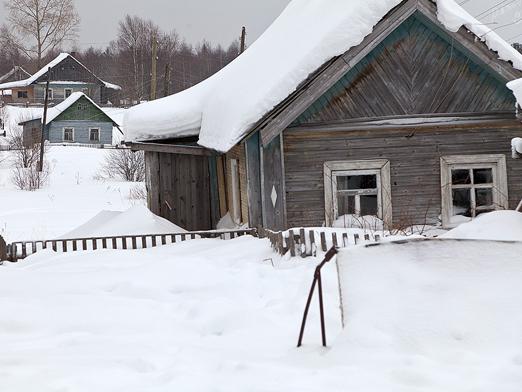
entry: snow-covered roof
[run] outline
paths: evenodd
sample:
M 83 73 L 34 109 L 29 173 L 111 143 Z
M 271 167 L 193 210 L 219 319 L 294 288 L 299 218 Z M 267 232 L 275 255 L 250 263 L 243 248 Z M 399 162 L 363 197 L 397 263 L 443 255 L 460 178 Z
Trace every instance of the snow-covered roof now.
M 0 84 L 0 89 L 10 89 L 15 88 L 26 87 L 36 82 L 40 78 L 46 74 L 49 68 L 53 68 L 59 64 L 67 58 L 70 57 L 79 64 L 86 69 L 89 69 L 71 55 L 68 53 L 60 53 L 57 57 L 43 67 L 37 72 L 29 78 L 23 80 Z M 105 84 L 105 87 L 112 89 L 120 90 L 121 87 L 104 81 L 98 78 L 101 82 Z
M 227 151 L 243 138 L 260 119 L 297 89 L 302 82 L 329 60 L 344 53 L 361 42 L 387 13 L 400 4 L 402 0 L 293 0 L 259 39 L 252 44 L 248 50 L 220 71 L 198 85 L 177 94 L 130 108 L 123 122 L 128 141 L 173 138 L 199 134 L 199 145 L 223 152 Z M 439 20 L 448 30 L 455 32 L 463 25 L 483 40 L 489 48 L 497 52 L 500 59 L 511 61 L 517 69 L 522 70 L 522 55 L 508 44 L 497 34 L 469 14 L 453 0 L 436 0 Z
M 60 103 L 53 107 L 49 108 L 47 112 L 46 125 L 47 125 L 53 121 L 61 114 L 81 98 L 84 97 L 98 109 L 106 115 L 114 124 L 118 125 L 118 123 L 112 118 L 110 114 L 105 111 L 100 107 L 91 99 L 88 96 L 81 92 L 74 92 L 66 99 Z M 43 124 L 43 115 L 39 115 L 39 116 L 23 122 L 34 121 L 32 120 L 40 119 Z
M 20 72 L 25 75 L 27 76 L 31 76 L 32 75 L 20 66 L 14 66 L 10 71 L 2 76 L 0 76 L 0 83 L 10 78 L 10 77 L 18 72 Z

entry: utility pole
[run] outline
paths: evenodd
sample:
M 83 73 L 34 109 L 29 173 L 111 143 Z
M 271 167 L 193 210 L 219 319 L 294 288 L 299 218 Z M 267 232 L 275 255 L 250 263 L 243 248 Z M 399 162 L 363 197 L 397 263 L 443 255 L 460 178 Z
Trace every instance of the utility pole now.
M 157 49 L 158 44 L 157 39 L 155 34 L 153 35 L 152 46 L 152 54 L 151 87 L 151 91 L 150 98 L 151 100 L 155 100 L 157 96 Z
M 49 93 L 49 88 L 51 73 L 51 67 L 49 67 L 47 73 L 47 79 L 45 91 L 44 108 L 41 130 L 40 151 L 40 159 L 38 163 L 38 171 L 41 172 L 43 171 L 44 156 L 45 138 L 45 133 L 47 118 L 48 103 Z
M 246 49 L 246 27 L 243 26 L 240 40 L 240 53 L 238 54 L 242 54 Z
M 171 75 L 171 70 L 169 64 L 166 64 L 165 67 L 164 87 L 164 92 L 163 96 L 165 97 L 169 95 L 170 95 L 170 91 Z

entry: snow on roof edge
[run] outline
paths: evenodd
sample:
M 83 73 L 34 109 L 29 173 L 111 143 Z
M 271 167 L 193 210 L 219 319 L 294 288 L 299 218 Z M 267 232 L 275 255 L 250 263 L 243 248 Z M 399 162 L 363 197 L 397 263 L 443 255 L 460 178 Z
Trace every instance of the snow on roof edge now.
M 119 124 L 113 119 L 111 115 L 106 112 L 89 97 L 82 92 L 73 92 L 68 98 L 56 105 L 48 109 L 46 121 L 45 125 L 49 125 L 53 121 L 61 114 L 81 98 L 84 97 L 94 105 L 98 109 L 104 113 L 118 128 Z M 43 124 L 43 115 L 39 116 L 26 120 L 21 124 L 40 119 Z
M 293 0 L 258 40 L 243 54 L 210 78 L 191 88 L 168 97 L 131 108 L 125 116 L 124 127 L 130 140 L 144 140 L 172 138 L 184 136 L 190 130 L 199 128 L 199 145 L 219 151 L 226 152 L 241 140 L 257 122 L 297 89 L 299 84 L 329 60 L 346 52 L 361 42 L 385 15 L 402 2 L 401 0 L 351 0 L 350 4 L 340 0 L 328 0 L 328 7 L 324 7 L 324 0 Z M 512 62 L 514 68 L 522 70 L 522 55 L 512 47 L 496 33 L 473 17 L 453 0 L 432 0 L 437 6 L 437 16 L 442 25 L 449 31 L 455 32 L 464 26 L 498 54 L 499 59 Z M 252 70 L 256 71 L 255 78 L 252 77 Z
M 121 87 L 115 84 L 110 83 L 103 80 L 98 77 L 93 73 L 78 60 L 70 54 L 65 52 L 59 54 L 56 58 L 51 61 L 34 74 L 28 78 L 24 80 L 0 84 L 0 89 L 7 89 L 21 87 L 27 87 L 33 83 L 46 73 L 49 68 L 53 68 L 67 58 L 70 57 L 87 70 L 104 84 L 106 88 L 117 90 L 121 90 Z

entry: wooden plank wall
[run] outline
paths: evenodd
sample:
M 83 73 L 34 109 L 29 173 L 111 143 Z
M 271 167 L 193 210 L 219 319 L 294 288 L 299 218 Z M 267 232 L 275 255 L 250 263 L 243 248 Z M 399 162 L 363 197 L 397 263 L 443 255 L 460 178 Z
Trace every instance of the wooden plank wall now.
M 246 155 L 248 182 L 247 181 L 248 191 L 249 221 L 250 227 L 259 227 L 263 225 L 262 208 L 261 173 L 260 137 L 260 133 L 256 133 L 246 140 Z
M 438 220 L 441 202 L 440 157 L 448 155 L 506 154 L 509 189 L 509 200 L 510 208 L 515 208 L 522 197 L 522 160 L 511 159 L 510 139 L 522 136 L 522 125 L 514 119 L 501 121 L 494 125 L 452 128 L 408 129 L 357 131 L 327 131 L 311 130 L 304 127 L 285 130 L 284 147 L 288 227 L 311 226 L 321 226 L 324 221 L 324 199 L 323 166 L 325 161 L 376 159 L 389 159 L 391 166 L 391 175 L 393 218 L 394 225 L 424 223 L 426 215 L 430 223 Z
M 208 156 L 199 156 L 150 152 L 146 152 L 146 181 L 148 192 L 148 204 L 151 211 L 188 230 L 208 230 L 214 228 L 212 224 L 210 178 Z
M 414 115 L 426 113 L 465 113 L 503 111 L 513 111 L 515 106 L 514 96 L 505 86 L 506 81 L 502 80 L 487 67 L 468 53 L 444 31 L 430 23 L 426 18 L 417 13 L 407 20 L 346 74 L 326 93 L 314 103 L 295 121 L 294 125 L 309 123 L 325 123 L 338 120 L 385 116 Z

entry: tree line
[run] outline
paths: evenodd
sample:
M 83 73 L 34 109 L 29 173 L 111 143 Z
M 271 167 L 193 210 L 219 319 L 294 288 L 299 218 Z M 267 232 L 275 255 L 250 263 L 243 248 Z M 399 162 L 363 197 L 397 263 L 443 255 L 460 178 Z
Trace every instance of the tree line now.
M 238 56 L 240 48 L 239 39 L 233 42 L 226 48 L 204 41 L 196 45 L 189 44 L 182 39 L 175 30 L 165 31 L 152 21 L 136 16 L 127 15 L 118 24 L 117 36 L 104 48 L 90 47 L 86 49 L 80 49 L 74 44 L 80 19 L 71 0 L 8 0 L 3 3 L 8 15 L 6 24 L 0 27 L 0 76 L 11 70 L 14 65 L 21 65 L 29 72 L 33 73 L 52 59 L 66 47 L 71 47 L 75 57 L 101 79 L 122 86 L 121 97 L 136 102 L 150 99 L 151 91 L 154 42 L 156 46 L 156 70 L 157 97 L 173 94 L 195 85 L 218 71 Z

